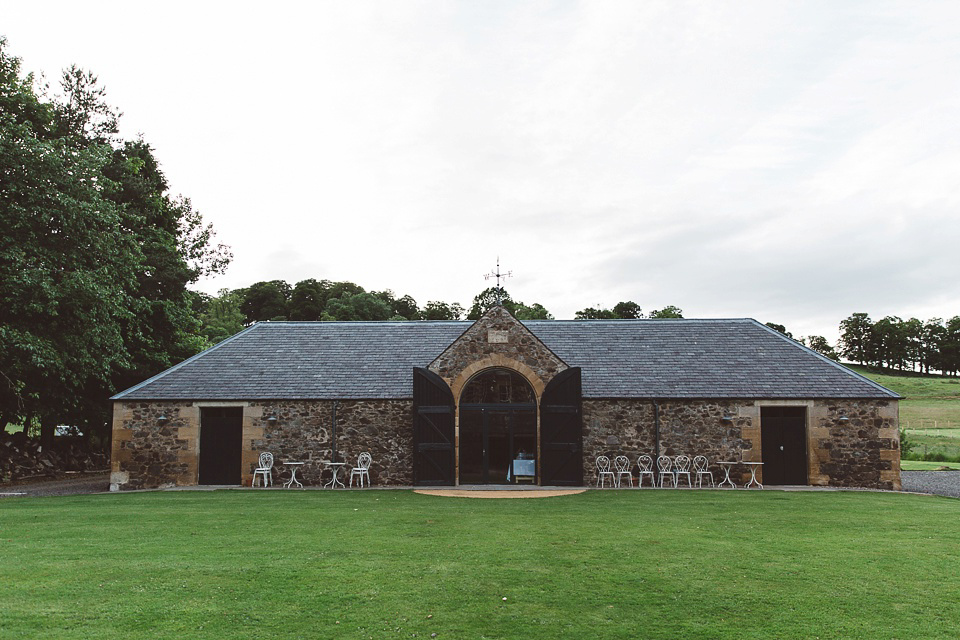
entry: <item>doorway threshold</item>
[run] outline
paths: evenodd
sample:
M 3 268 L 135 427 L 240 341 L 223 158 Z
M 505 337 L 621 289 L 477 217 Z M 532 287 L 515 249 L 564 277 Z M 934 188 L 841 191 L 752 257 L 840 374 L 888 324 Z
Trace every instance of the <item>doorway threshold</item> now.
M 573 495 L 585 492 L 586 488 L 553 487 L 535 486 L 499 485 L 461 485 L 457 488 L 435 489 L 415 489 L 415 493 L 427 495 L 446 497 L 477 498 L 534 498 Z

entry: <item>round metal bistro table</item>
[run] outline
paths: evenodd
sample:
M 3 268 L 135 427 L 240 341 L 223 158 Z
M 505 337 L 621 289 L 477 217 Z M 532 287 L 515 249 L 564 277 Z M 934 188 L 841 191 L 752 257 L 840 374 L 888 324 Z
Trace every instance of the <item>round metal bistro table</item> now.
M 291 488 L 295 483 L 298 488 L 303 488 L 303 484 L 296 477 L 298 468 L 302 467 L 305 463 L 303 462 L 287 461 L 282 464 L 291 468 L 291 477 L 283 486 L 286 488 Z
M 759 467 L 764 464 L 761 462 L 742 462 L 749 467 L 751 475 L 750 481 L 745 485 L 745 488 L 749 488 L 754 485 L 762 490 L 763 486 L 756 478 L 756 472 Z
M 344 467 L 346 463 L 340 462 L 323 462 L 326 466 L 330 467 L 332 474 L 332 479 L 323 486 L 326 488 L 336 488 L 338 484 L 342 488 L 346 488 L 343 482 L 338 477 L 340 469 Z
M 724 479 L 718 484 L 718 488 L 722 488 L 725 484 L 729 484 L 731 488 L 736 488 L 736 484 L 735 484 L 730 477 L 730 472 L 733 466 L 739 464 L 738 462 L 722 461 L 717 462 L 722 468 L 725 474 Z

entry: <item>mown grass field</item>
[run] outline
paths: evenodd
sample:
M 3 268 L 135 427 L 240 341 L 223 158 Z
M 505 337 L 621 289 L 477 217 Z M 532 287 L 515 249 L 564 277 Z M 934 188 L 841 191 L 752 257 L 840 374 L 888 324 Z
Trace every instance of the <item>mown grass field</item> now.
M 960 463 L 935 462 L 916 460 L 901 460 L 901 471 L 932 471 L 951 470 L 953 471 L 960 470 Z
M 150 493 L 0 500 L 0 622 L 3 638 L 560 638 L 908 638 L 953 637 L 960 623 L 960 500 L 893 493 L 831 492 L 625 490 L 536 499 L 472 499 L 425 496 L 406 491 L 238 491 Z

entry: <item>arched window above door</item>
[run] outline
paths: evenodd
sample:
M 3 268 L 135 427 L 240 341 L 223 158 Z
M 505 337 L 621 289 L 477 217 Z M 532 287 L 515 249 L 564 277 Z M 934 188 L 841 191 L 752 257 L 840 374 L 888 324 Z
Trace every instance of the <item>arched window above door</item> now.
M 460 404 L 468 404 L 535 403 L 535 398 L 533 389 L 525 378 L 517 372 L 508 369 L 498 368 L 492 368 L 481 372 L 474 376 L 465 386 L 460 399 Z

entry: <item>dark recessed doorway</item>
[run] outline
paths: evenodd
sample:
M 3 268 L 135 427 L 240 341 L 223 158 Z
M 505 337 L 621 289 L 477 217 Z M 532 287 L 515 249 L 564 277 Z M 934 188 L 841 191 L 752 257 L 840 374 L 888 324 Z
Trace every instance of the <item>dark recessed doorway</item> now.
M 203 407 L 201 411 L 201 422 L 199 444 L 199 476 L 198 483 L 202 485 L 241 485 L 242 459 L 242 407 Z
M 808 485 L 807 464 L 806 407 L 761 407 L 762 475 L 764 485 Z
M 536 399 L 532 388 L 520 374 L 506 369 L 490 369 L 479 374 L 469 381 L 462 392 L 459 410 L 459 484 L 500 484 L 517 481 L 512 472 L 512 461 L 518 459 L 533 461 L 532 466 L 537 469 Z

